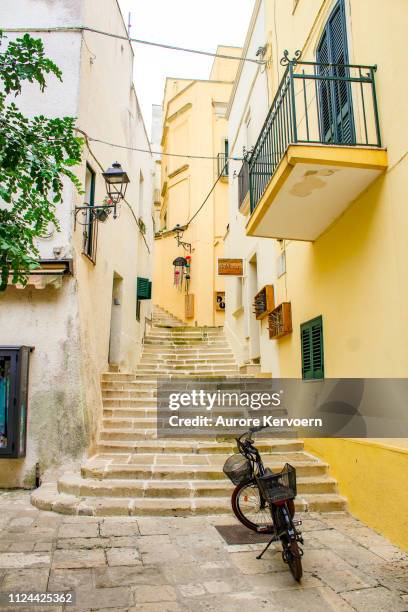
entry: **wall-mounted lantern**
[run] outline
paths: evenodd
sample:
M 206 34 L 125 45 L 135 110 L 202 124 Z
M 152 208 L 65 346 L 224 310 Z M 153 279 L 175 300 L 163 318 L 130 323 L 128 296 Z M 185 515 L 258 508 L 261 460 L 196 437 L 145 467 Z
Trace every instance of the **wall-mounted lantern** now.
M 180 224 L 176 224 L 172 231 L 175 233 L 175 237 L 177 241 L 177 246 L 182 246 L 184 250 L 189 251 L 191 254 L 191 243 L 183 242 L 181 239 L 183 236 L 186 226 L 181 226 Z
M 113 209 L 113 218 L 117 219 L 117 206 L 121 200 L 125 198 L 127 187 L 130 180 L 127 174 L 123 169 L 120 163 L 114 162 L 111 167 L 106 170 L 102 175 L 105 181 L 107 195 L 102 205 L 94 206 L 87 205 L 75 207 L 75 219 L 82 225 L 88 225 L 90 221 L 97 220 L 101 222 L 106 222 Z M 84 222 L 79 221 L 77 214 L 81 211 L 84 218 Z

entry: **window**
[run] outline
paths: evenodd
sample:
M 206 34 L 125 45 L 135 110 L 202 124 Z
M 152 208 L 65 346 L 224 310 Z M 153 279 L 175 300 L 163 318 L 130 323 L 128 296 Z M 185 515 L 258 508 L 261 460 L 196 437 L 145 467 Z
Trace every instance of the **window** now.
M 228 177 L 229 172 L 228 170 L 228 166 L 229 146 L 228 139 L 224 139 L 223 144 L 223 151 L 217 155 L 218 161 L 218 176 Z
M 351 90 L 350 83 L 338 80 L 319 80 L 319 113 L 320 135 L 322 142 L 345 144 L 351 144 L 355 143 L 354 122 L 352 107 Z M 343 65 L 348 63 L 348 51 L 344 0 L 339 0 L 329 17 L 318 46 L 316 56 L 317 62 L 322 65 L 317 67 L 319 74 L 329 77 L 341 78 L 349 75 L 349 70 Z
M 301 341 L 302 363 L 302 376 L 303 380 L 324 379 L 324 364 L 323 341 L 323 332 L 322 317 L 320 316 L 303 324 L 300 326 Z
M 30 347 L 23 346 L 17 347 L 0 347 L 0 457 L 16 458 L 25 456 L 26 450 L 27 408 L 28 390 L 28 378 Z
M 88 216 L 83 235 L 83 254 L 86 255 L 94 264 L 96 261 L 97 240 L 98 230 L 98 223 L 90 211 L 86 211 Z M 95 173 L 87 163 L 86 167 L 85 186 L 85 200 L 84 204 L 93 207 L 95 203 Z

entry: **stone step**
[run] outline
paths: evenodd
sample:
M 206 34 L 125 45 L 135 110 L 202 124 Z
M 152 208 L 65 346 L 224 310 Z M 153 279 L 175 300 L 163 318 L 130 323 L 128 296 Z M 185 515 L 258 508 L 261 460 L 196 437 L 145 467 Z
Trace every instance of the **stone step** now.
M 159 329 L 154 328 L 144 337 L 149 338 L 156 338 L 160 339 L 164 337 L 169 338 L 175 337 L 183 339 L 193 337 L 193 338 L 200 337 L 220 337 L 226 339 L 222 328 L 181 328 L 179 327 L 173 330 Z
M 99 446 L 103 448 L 103 453 L 96 456 L 101 460 L 106 459 L 110 459 L 112 454 L 115 461 L 128 463 L 130 460 L 129 455 L 134 453 L 133 458 L 142 454 L 171 454 L 176 453 L 200 455 L 207 454 L 216 454 L 224 458 L 236 451 L 236 441 L 224 440 L 218 442 L 214 440 L 207 441 L 189 440 L 170 440 L 156 439 L 137 442 L 137 445 L 126 442 L 105 442 Z M 304 446 L 303 441 L 298 439 L 274 439 L 259 440 L 257 444 L 259 451 L 263 454 L 276 451 L 283 452 L 302 451 Z M 151 455 L 149 461 L 153 462 Z
M 230 497 L 212 497 L 174 498 L 158 497 L 150 498 L 80 497 L 59 493 L 54 485 L 43 485 L 31 494 L 31 503 L 41 510 L 52 511 L 67 515 L 112 516 L 190 516 L 204 514 L 232 514 Z M 344 511 L 346 504 L 346 499 L 336 494 L 305 494 L 296 499 L 295 504 L 297 512 L 304 511 L 329 512 Z
M 150 479 L 163 480 L 223 480 L 225 477 L 222 468 L 224 460 L 218 465 L 152 465 L 148 463 L 142 463 L 130 465 L 125 464 L 121 465 L 109 464 L 102 466 L 98 465 L 82 466 L 81 473 L 84 478 L 105 479 L 119 479 L 146 480 Z M 291 461 L 297 471 L 298 476 L 307 476 L 322 475 L 327 473 L 327 464 L 321 462 Z M 278 471 L 282 469 L 286 460 L 280 461 L 270 460 L 267 465 L 274 471 Z
M 152 345 L 144 345 L 143 352 L 143 356 L 150 355 L 171 356 L 169 357 L 180 356 L 182 359 L 185 356 L 198 357 L 203 356 L 222 355 L 226 355 L 230 356 L 233 355 L 231 349 L 222 347 L 212 347 L 203 346 L 198 348 L 181 346 L 168 348 Z
M 132 497 L 155 498 L 160 497 L 177 498 L 184 497 L 188 498 L 203 497 L 226 497 L 231 496 L 234 486 L 229 480 L 215 481 L 210 480 L 190 481 L 176 480 L 172 481 L 142 480 L 112 480 L 106 479 L 102 481 L 82 478 L 78 474 L 63 474 L 58 483 L 58 492 L 83 497 L 97 496 L 102 497 Z M 298 477 L 297 482 L 298 495 L 318 493 L 336 493 L 336 481 L 328 476 L 314 476 L 310 477 Z
M 144 341 L 144 346 L 151 345 L 159 347 L 171 348 L 184 347 L 192 347 L 197 348 L 206 347 L 229 348 L 227 342 L 223 339 L 208 339 L 206 340 L 197 338 L 197 339 L 160 339 L 161 340 L 156 339 L 152 340 L 146 337 Z
M 145 395 L 141 392 L 134 392 L 138 394 L 137 397 L 122 397 L 109 397 L 103 399 L 103 404 L 104 408 L 115 407 L 131 407 L 144 406 L 145 404 L 154 406 L 157 405 L 157 398 L 151 395 L 152 391 L 149 395 Z
M 232 356 L 230 357 L 221 354 L 209 357 L 204 356 L 198 357 L 190 356 L 192 357 L 184 357 L 179 355 L 175 355 L 171 357 L 144 355 L 140 361 L 140 365 L 153 365 L 164 364 L 170 366 L 184 365 L 213 364 L 232 364 L 236 365 L 236 363 Z
M 150 365 L 144 365 L 139 366 L 138 371 L 139 375 L 145 374 L 150 375 L 159 374 L 163 375 L 172 374 L 185 374 L 188 376 L 190 373 L 198 375 L 214 374 L 218 373 L 225 374 L 235 373 L 238 378 L 239 372 L 237 367 L 229 364 L 213 365 L 204 365 L 200 364 L 188 366 L 184 365 L 179 365 L 171 367 L 164 364 Z

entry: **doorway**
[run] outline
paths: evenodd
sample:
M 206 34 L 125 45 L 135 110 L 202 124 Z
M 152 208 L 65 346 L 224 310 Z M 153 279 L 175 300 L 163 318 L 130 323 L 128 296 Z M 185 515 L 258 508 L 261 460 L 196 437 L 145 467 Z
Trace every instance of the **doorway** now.
M 257 255 L 255 254 L 249 259 L 248 268 L 248 277 L 247 310 L 249 317 L 249 357 L 252 362 L 258 362 L 260 357 L 260 324 L 253 313 L 253 303 L 254 297 L 258 291 Z
M 114 271 L 113 280 L 111 314 L 110 328 L 109 349 L 109 354 L 108 359 L 109 365 L 119 365 L 121 358 L 121 346 L 122 324 L 122 307 L 123 285 L 123 278 Z

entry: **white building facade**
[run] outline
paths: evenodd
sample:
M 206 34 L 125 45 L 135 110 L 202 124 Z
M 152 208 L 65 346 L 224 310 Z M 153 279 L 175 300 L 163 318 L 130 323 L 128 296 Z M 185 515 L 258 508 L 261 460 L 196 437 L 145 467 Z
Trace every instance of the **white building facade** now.
M 17 29 L 23 29 L 43 40 L 46 54 L 63 72 L 63 83 L 52 77 L 47 78 L 47 88 L 43 94 L 36 85 L 24 84 L 22 94 L 14 101 L 27 117 L 42 114 L 49 117 L 76 116 L 76 126 L 88 136 L 88 146 L 84 144 L 82 165 L 74 169 L 84 187 L 85 195 L 78 194 L 69 181 L 65 181 L 63 202 L 58 209 L 61 232 L 50 226 L 48 236 L 39 241 L 40 258 L 46 275 L 32 275 L 26 288 L 9 287 L 0 297 L 0 347 L 33 347 L 30 355 L 26 454 L 20 458 L 11 458 L 6 452 L 0 459 L 0 486 L 33 486 L 37 477 L 53 467 L 75 461 L 94 449 L 102 408 L 100 377 L 109 367 L 125 371 L 134 370 L 139 358 L 145 329 L 151 317 L 151 302 L 149 295 L 153 249 L 153 213 L 154 163 L 132 79 L 134 54 L 129 41 L 81 30 L 80 25 L 127 37 L 126 27 L 116 0 L 107 0 L 101 12 L 99 0 L 73 0 L 62 2 L 19 0 L 17 10 L 15 1 L 3 0 L 0 9 L 1 22 L 9 41 L 19 36 Z M 128 174 L 130 182 L 117 219 L 111 214 L 105 223 L 80 224 L 87 221 L 80 210 L 75 218 L 75 208 L 85 204 L 102 205 L 107 193 L 102 173 L 117 160 Z M 55 31 L 60 26 L 74 28 L 74 31 Z
M 269 339 L 267 319 L 257 320 L 254 315 L 254 297 L 262 287 L 275 284 L 279 271 L 280 252 L 279 244 L 269 239 L 247 236 L 245 229 L 249 207 L 248 179 L 244 162 L 230 160 L 231 167 L 229 174 L 229 225 L 225 243 L 225 256 L 231 258 L 244 258 L 244 277 L 226 277 L 226 306 L 225 329 L 236 357 L 241 366 L 260 364 L 261 371 L 279 377 L 279 368 L 276 347 Z M 269 109 L 270 99 L 267 73 L 262 66 L 251 62 L 241 62 L 227 111 L 229 131 L 229 148 L 231 157 L 241 157 L 255 145 Z M 243 53 L 244 57 L 264 59 L 269 52 L 265 47 L 266 27 L 266 8 L 264 0 L 258 0 L 255 5 L 245 42 Z

